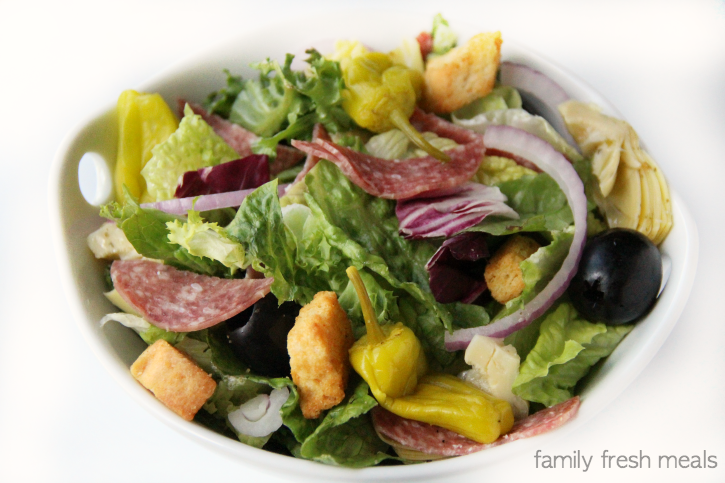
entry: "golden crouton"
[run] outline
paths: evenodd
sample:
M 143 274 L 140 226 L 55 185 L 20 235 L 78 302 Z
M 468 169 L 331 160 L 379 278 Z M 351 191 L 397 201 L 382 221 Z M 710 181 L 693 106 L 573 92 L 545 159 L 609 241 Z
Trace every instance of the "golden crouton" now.
M 345 312 L 340 306 L 335 292 L 318 292 L 312 301 L 301 309 L 293 327 L 288 334 L 288 351 L 290 356 L 291 376 L 299 391 L 300 397 L 300 407 L 305 418 L 311 419 L 319 417 L 321 411 L 331 408 L 343 400 L 350 370 L 348 352 L 354 341 L 351 324 Z
M 494 87 L 496 75 L 500 61 L 500 50 L 502 41 L 500 32 L 478 34 L 473 37 L 464 45 L 453 49 L 441 56 L 432 59 L 426 64 L 424 89 L 422 106 L 425 110 L 438 113 L 449 113 L 489 94 Z
M 189 422 L 207 400 L 215 391 L 216 383 L 210 375 L 196 365 L 188 356 L 165 341 L 160 339 L 146 349 L 138 358 L 131 367 L 131 372 L 134 378 L 153 393 L 163 404 Z
M 493 298 L 500 303 L 504 304 L 520 295 L 524 288 L 524 283 L 520 263 L 538 250 L 540 246 L 533 239 L 517 235 L 508 239 L 496 252 L 491 258 L 485 269 L 484 278 Z

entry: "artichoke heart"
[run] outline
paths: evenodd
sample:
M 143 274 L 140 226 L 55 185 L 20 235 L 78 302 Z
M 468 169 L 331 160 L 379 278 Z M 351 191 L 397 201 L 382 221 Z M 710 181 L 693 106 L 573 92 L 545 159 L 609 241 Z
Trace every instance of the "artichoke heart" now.
M 568 101 L 558 106 L 569 131 L 579 145 L 584 155 L 591 159 L 592 170 L 598 181 L 599 193 L 595 194 L 596 201 L 606 216 L 610 226 L 633 229 L 643 233 L 657 245 L 663 241 L 672 227 L 672 210 L 668 185 L 658 166 L 651 156 L 641 148 L 638 136 L 633 128 L 625 121 L 602 114 L 597 106 L 576 101 Z

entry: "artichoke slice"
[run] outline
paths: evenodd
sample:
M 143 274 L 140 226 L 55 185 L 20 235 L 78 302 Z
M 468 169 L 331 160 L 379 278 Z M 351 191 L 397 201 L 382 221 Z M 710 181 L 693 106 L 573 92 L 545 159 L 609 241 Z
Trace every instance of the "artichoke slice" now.
M 660 169 L 650 155 L 642 149 L 637 133 L 627 122 L 602 114 L 597 106 L 576 101 L 568 101 L 558 106 L 567 128 L 578 144 L 583 154 L 591 159 L 593 173 L 597 179 L 600 192 L 594 197 L 604 213 L 610 226 L 634 229 L 644 234 L 656 244 L 661 243 L 672 228 L 672 210 L 668 185 Z
M 639 223 L 642 203 L 641 186 L 639 171 L 631 168 L 621 163 L 616 177 L 616 181 L 610 194 L 603 199 L 602 207 L 610 227 L 619 227 L 623 228 L 636 229 Z

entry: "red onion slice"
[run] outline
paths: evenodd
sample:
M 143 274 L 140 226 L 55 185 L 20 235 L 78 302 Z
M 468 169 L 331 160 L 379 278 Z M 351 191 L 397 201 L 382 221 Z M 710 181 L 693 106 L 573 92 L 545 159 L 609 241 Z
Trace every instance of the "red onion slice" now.
M 570 99 L 567 93 L 555 82 L 544 74 L 525 65 L 511 62 L 502 62 L 500 68 L 501 84 L 515 87 L 532 107 L 553 126 L 556 131 L 573 147 L 578 150 L 578 145 L 570 134 L 558 109 L 558 105 Z
M 238 432 L 253 437 L 263 437 L 272 433 L 281 427 L 283 422 L 280 410 L 289 397 L 289 389 L 286 387 L 279 389 L 274 389 L 270 395 L 263 394 L 259 395 L 243 404 L 240 408 L 228 414 L 229 421 Z
M 240 206 L 245 197 L 253 192 L 256 188 L 230 192 L 167 200 L 158 202 L 141 204 L 141 208 L 148 209 L 156 209 L 170 214 L 181 215 L 185 215 L 192 208 L 197 211 L 206 211 L 216 209 Z M 282 196 L 288 184 L 282 184 L 278 186 L 278 195 Z
M 521 130 L 507 126 L 490 126 L 484 136 L 484 142 L 487 147 L 527 159 L 552 177 L 560 187 L 566 196 L 574 217 L 575 229 L 573 239 L 568 253 L 559 270 L 545 288 L 521 309 L 489 325 L 475 328 L 457 330 L 451 334 L 445 333 L 445 348 L 450 351 L 465 349 L 475 334 L 498 338 L 502 338 L 525 327 L 541 315 L 564 293 L 576 271 L 586 239 L 587 202 L 582 181 L 572 166 L 561 153 L 557 151 L 549 144 L 535 136 Z

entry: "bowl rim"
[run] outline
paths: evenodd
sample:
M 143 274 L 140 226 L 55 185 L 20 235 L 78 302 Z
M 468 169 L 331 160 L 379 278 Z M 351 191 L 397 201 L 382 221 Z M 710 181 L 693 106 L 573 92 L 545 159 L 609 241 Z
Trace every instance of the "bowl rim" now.
M 263 471 L 279 475 L 280 470 L 305 478 L 356 481 L 372 479 L 412 480 L 421 478 L 442 477 L 478 469 L 536 447 L 541 447 L 579 428 L 608 405 L 639 375 L 662 345 L 682 313 L 694 281 L 698 256 L 698 232 L 694 219 L 678 194 L 671 191 L 675 228 L 682 239 L 677 253 L 673 253 L 673 273 L 664 293 L 669 301 L 652 336 L 637 346 L 638 352 L 627 357 L 629 369 L 615 367 L 613 376 L 596 381 L 599 394 L 594 398 L 583 395 L 583 404 L 576 418 L 555 431 L 462 457 L 415 465 L 356 469 L 336 467 L 276 454 L 248 446 L 214 432 L 196 423 L 183 421 L 163 405 L 131 377 L 128 368 L 116 353 L 108 350 L 112 347 L 89 314 L 89 301 L 83 299 L 78 287 L 75 260 L 71 258 L 69 248 L 71 242 L 66 221 L 69 215 L 63 209 L 72 177 L 79 160 L 76 155 L 85 134 L 99 120 L 110 116 L 114 109 L 112 104 L 88 116 L 66 135 L 56 153 L 49 175 L 49 208 L 54 250 L 65 295 L 79 330 L 99 361 L 123 389 L 145 409 L 180 434 L 217 449 L 227 456 Z M 603 106 L 606 113 L 622 117 L 618 110 L 596 91 L 575 75 L 533 50 L 506 38 L 514 53 L 503 60 L 526 60 L 527 64 L 545 73 L 570 91 L 572 87 L 582 96 Z M 244 45 L 244 40 L 259 34 L 267 27 L 263 25 L 206 48 L 164 69 L 139 86 L 139 90 L 151 90 L 205 62 L 217 53 L 237 45 Z M 345 11 L 338 11 L 313 18 L 320 24 L 346 17 Z M 362 11 L 355 10 L 356 19 L 365 14 L 374 17 L 385 11 L 370 9 Z M 294 27 L 300 20 L 275 23 L 281 28 Z M 481 27 L 459 22 L 467 31 L 481 31 Z M 76 178 L 75 189 L 79 191 Z

